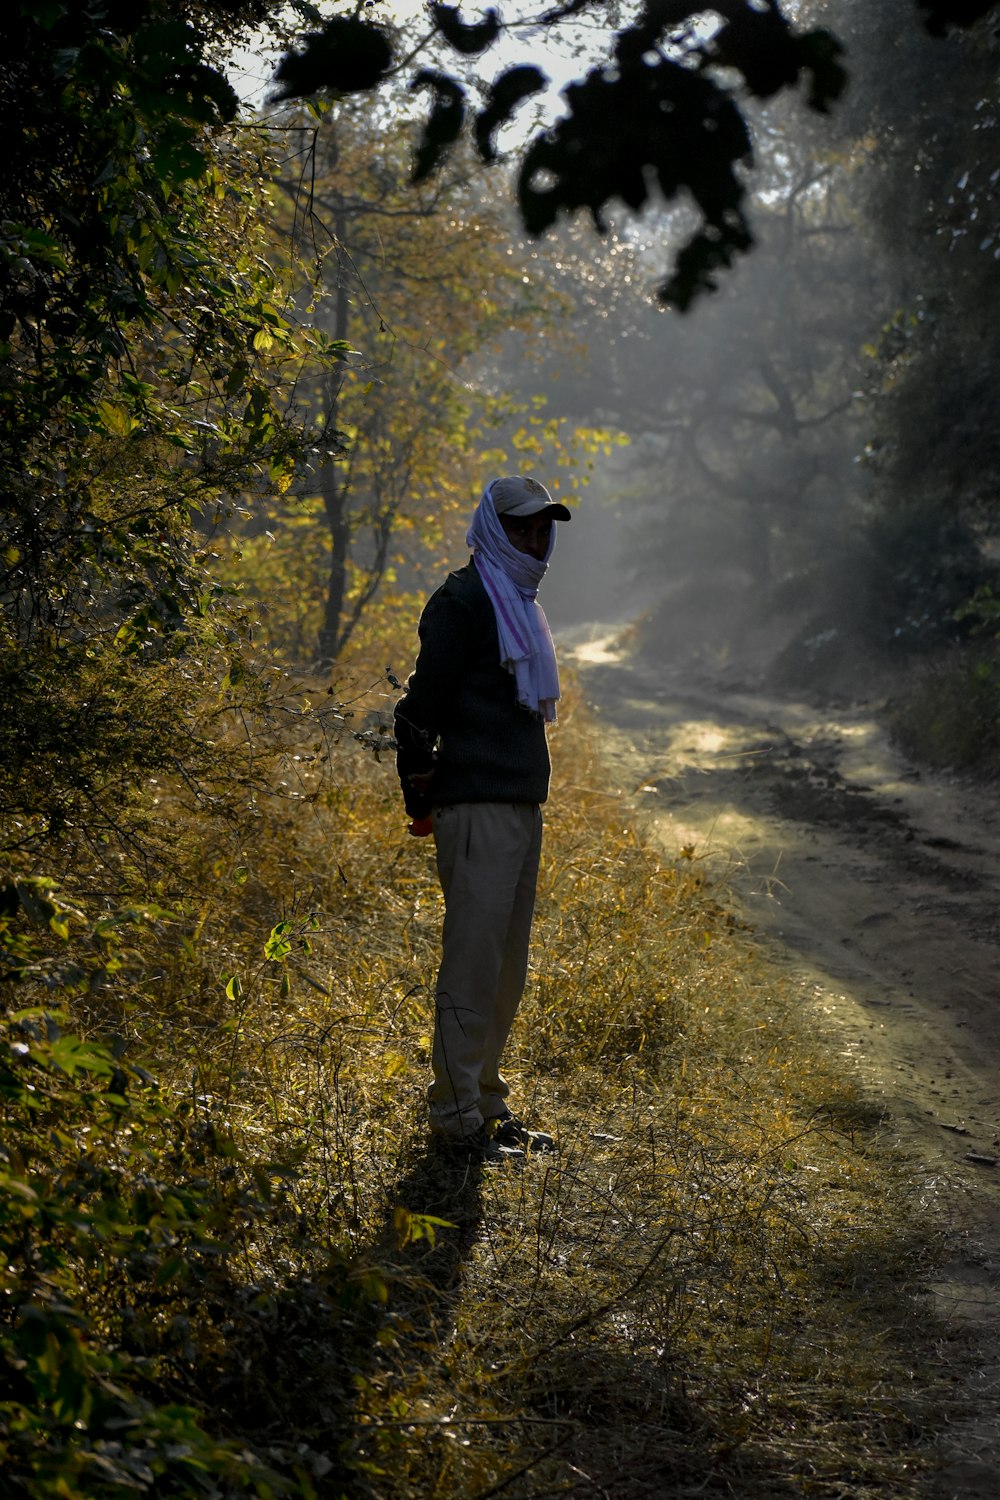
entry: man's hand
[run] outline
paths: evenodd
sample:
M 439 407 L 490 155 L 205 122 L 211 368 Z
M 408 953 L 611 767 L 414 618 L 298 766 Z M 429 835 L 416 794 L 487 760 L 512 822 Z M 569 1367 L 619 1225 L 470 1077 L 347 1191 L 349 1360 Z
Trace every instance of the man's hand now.
M 407 776 L 407 783 L 422 800 L 427 797 L 434 775 L 433 766 L 429 771 L 412 773 Z M 430 816 L 414 817 L 409 826 L 410 834 L 419 837 L 428 836 L 432 831 L 432 824 Z

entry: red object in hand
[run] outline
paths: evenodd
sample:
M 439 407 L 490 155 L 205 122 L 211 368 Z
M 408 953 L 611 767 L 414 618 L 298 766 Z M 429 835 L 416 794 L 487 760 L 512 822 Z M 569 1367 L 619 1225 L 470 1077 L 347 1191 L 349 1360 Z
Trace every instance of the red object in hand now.
M 417 818 L 413 819 L 409 826 L 409 831 L 411 835 L 418 837 L 425 837 L 432 833 L 432 819 L 429 817 Z

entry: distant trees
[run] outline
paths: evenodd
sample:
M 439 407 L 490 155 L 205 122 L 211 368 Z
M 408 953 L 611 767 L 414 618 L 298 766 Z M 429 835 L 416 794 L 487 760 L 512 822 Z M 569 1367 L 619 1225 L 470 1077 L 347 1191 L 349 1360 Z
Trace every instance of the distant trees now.
M 833 122 L 803 123 L 782 100 L 754 114 L 757 198 L 751 215 L 757 248 L 687 320 L 652 310 L 659 246 L 686 233 L 680 208 L 634 222 L 621 215 L 598 252 L 583 228 L 564 231 L 542 244 L 554 280 L 574 302 L 573 331 L 586 355 L 564 361 L 552 349 L 543 384 L 572 411 L 592 410 L 625 429 L 634 441 L 612 479 L 630 499 L 622 514 L 642 517 L 629 549 L 630 566 L 672 593 L 692 629 L 742 635 L 745 623 L 778 606 L 815 619 L 806 632 L 840 644 L 852 630 L 875 651 L 944 640 L 971 625 L 962 603 L 992 576 L 981 541 L 996 530 L 996 426 L 988 411 L 998 363 L 995 258 L 997 238 L 995 39 L 985 28 L 941 41 L 923 35 L 903 0 L 889 14 L 844 5 L 831 19 L 851 47 L 851 87 Z
M 131 786 L 177 759 L 163 730 L 178 702 L 194 703 L 204 681 L 232 682 L 241 628 L 210 552 L 214 519 L 245 503 L 253 565 L 266 574 L 261 496 L 286 511 L 286 537 L 308 539 L 300 574 L 273 553 L 320 634 L 318 656 L 335 658 L 385 579 L 400 587 L 398 540 L 440 535 L 449 500 L 469 494 L 471 439 L 510 415 L 505 382 L 479 379 L 493 336 L 539 312 L 539 279 L 523 269 L 456 145 L 472 86 L 440 66 L 420 82 L 436 104 L 415 144 L 420 189 L 407 189 L 411 136 L 396 116 L 339 105 L 334 150 L 307 189 L 284 184 L 286 220 L 314 232 L 331 293 L 309 312 L 289 243 L 276 249 L 264 135 L 233 132 L 237 105 L 217 59 L 238 28 L 279 18 L 273 3 L 107 4 L 11 5 L 0 20 L 7 167 L 0 188 L 0 451 L 5 514 L 0 566 L 0 679 L 15 710 L 0 727 L 5 812 L 27 820 L 14 839 L 20 850 L 76 826 L 86 803 L 113 837 Z M 680 190 L 666 169 L 689 126 L 691 171 L 707 173 L 686 226 L 669 207 L 643 240 L 577 241 L 572 253 L 591 268 L 574 335 L 603 356 L 588 382 L 584 360 L 564 361 L 565 411 L 624 424 L 643 439 L 676 497 L 658 567 L 679 566 L 707 516 L 763 592 L 822 538 L 857 430 L 839 420 L 857 389 L 873 414 L 865 451 L 870 482 L 908 518 L 923 512 L 956 520 L 966 560 L 994 514 L 999 457 L 991 406 L 996 355 L 995 39 L 975 31 L 928 43 L 903 0 L 884 23 L 864 6 L 844 10 L 842 31 L 856 25 L 855 104 L 822 138 L 846 156 L 809 169 L 795 153 L 763 150 L 757 253 L 693 323 L 655 323 L 644 298 L 660 278 L 659 233 L 708 241 L 689 263 L 688 294 L 717 273 L 746 229 L 746 205 L 729 176 L 746 123 L 717 64 L 730 62 L 752 95 L 780 94 L 801 76 L 829 103 L 839 87 L 835 47 L 819 30 L 798 32 L 775 6 L 727 5 L 721 31 L 683 30 L 694 8 L 648 1 L 612 33 L 618 71 L 592 75 L 570 99 L 568 122 L 524 167 L 534 229 L 576 201 L 600 215 L 611 199 L 646 203 L 635 171 L 652 160 L 666 198 Z M 397 66 L 367 21 L 343 16 L 347 27 L 320 32 L 348 72 L 329 74 L 319 42 L 303 44 L 283 71 L 284 90 L 369 87 Z M 585 181 L 588 143 L 627 80 L 648 86 L 647 104 L 672 123 L 655 141 L 629 134 Z M 488 160 L 530 77 L 494 82 L 472 120 L 479 156 Z M 457 11 L 434 7 L 435 46 L 456 58 L 488 56 L 496 27 L 470 33 Z M 976 573 L 963 562 L 934 607 L 947 612 Z M 896 280 L 864 335 L 871 275 Z M 876 206 L 865 228 L 855 213 L 855 184 L 866 180 Z M 373 47 L 365 80 L 353 69 L 360 26 Z M 868 88 L 865 67 L 888 46 L 894 65 Z M 853 380 L 855 343 L 868 343 L 869 381 Z M 544 24 L 600 11 L 598 5 L 565 7 Z M 928 526 L 927 558 L 941 560 L 941 527 Z
M 483 481 L 481 456 L 516 419 L 516 399 L 487 389 L 481 377 L 487 350 L 510 329 L 541 326 L 549 299 L 539 287 L 529 285 L 511 249 L 503 218 L 482 191 L 481 168 L 457 160 L 430 185 L 408 186 L 413 133 L 393 118 L 347 100 L 316 119 L 299 117 L 287 123 L 289 150 L 279 175 L 282 208 L 276 233 L 293 237 L 303 262 L 313 264 L 313 280 L 298 298 L 310 319 L 335 345 L 350 344 L 351 356 L 334 367 L 310 366 L 295 390 L 296 408 L 317 430 L 338 432 L 338 445 L 317 444 L 314 459 L 284 496 L 252 508 L 277 531 L 269 542 L 252 534 L 241 540 L 245 568 L 287 611 L 294 629 L 284 634 L 298 656 L 328 664 L 340 656 L 363 617 L 368 621 L 384 583 L 398 610 L 401 588 L 413 587 L 424 565 L 451 546 L 450 528 Z
M 877 295 L 875 279 L 841 165 L 813 157 L 807 144 L 791 141 L 771 118 L 770 164 L 761 170 L 767 196 L 755 214 L 756 252 L 693 317 L 682 319 L 658 309 L 653 294 L 656 246 L 673 233 L 669 219 L 654 219 L 640 230 L 622 222 L 603 256 L 589 256 L 586 239 L 563 234 L 550 251 L 556 280 L 577 307 L 567 338 L 578 338 L 584 352 L 575 359 L 553 348 L 545 369 L 544 388 L 574 413 L 590 409 L 633 439 L 613 471 L 629 502 L 621 508 L 634 573 L 668 591 L 695 577 L 694 589 L 710 613 L 716 588 L 726 592 L 726 616 L 766 613 L 791 576 L 810 576 L 841 525 L 856 481 L 855 456 L 864 438 L 857 398 L 864 362 L 860 348 L 870 329 Z
M 647 482 L 646 515 L 651 541 L 644 553 L 644 567 L 675 581 L 708 563 L 742 571 L 759 615 L 775 605 L 774 593 L 791 574 L 811 573 L 817 556 L 839 526 L 853 479 L 851 461 L 860 437 L 855 398 L 859 380 L 860 350 L 874 291 L 835 169 L 793 160 L 785 181 L 772 180 L 768 204 L 755 217 L 758 245 L 753 260 L 693 322 L 663 330 L 662 339 L 642 345 L 643 359 L 634 373 L 633 412 L 644 414 L 645 446 L 653 474 Z
M 987 28 L 953 38 L 945 48 L 900 25 L 906 9 L 898 1 L 875 12 L 864 6 L 850 12 L 864 42 L 861 57 L 883 56 L 887 65 L 877 74 L 862 72 L 850 118 L 853 129 L 879 142 L 864 176 L 865 202 L 872 234 L 890 279 L 892 299 L 876 351 L 876 422 L 869 458 L 895 502 L 905 507 L 931 503 L 973 522 L 995 513 L 1000 461 L 994 394 L 1000 350 L 1000 103 L 996 86 L 1000 49 L 996 32 Z

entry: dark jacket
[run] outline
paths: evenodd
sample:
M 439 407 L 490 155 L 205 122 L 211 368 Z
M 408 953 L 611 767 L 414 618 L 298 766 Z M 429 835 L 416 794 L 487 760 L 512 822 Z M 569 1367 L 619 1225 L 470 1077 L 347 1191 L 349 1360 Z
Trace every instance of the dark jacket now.
M 419 624 L 420 650 L 406 689 L 395 710 L 397 765 L 407 811 L 412 818 L 426 816 L 432 807 L 464 802 L 543 803 L 547 797 L 550 767 L 543 719 L 516 704 L 514 676 L 501 665 L 494 610 L 472 561 L 467 566 L 451 574 L 427 602 Z M 427 795 L 418 793 L 408 782 L 409 775 L 434 770 Z

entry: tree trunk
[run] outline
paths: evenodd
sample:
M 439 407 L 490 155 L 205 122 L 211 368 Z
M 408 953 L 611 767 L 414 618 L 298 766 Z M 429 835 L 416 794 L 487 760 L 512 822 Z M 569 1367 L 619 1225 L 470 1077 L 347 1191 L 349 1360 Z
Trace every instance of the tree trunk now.
M 318 637 L 318 654 L 321 667 L 329 667 L 335 661 L 341 646 L 341 629 L 347 585 L 347 572 L 350 555 L 350 533 L 347 486 L 342 482 L 336 463 L 328 457 L 320 468 L 318 479 L 331 541 L 330 563 L 323 620 Z M 335 307 L 334 338 L 343 341 L 348 340 L 349 304 L 345 270 L 340 266 Z M 325 385 L 326 398 L 323 424 L 332 433 L 336 428 L 338 393 L 331 378 Z M 343 208 L 338 204 L 333 213 L 333 225 L 338 247 L 344 243 L 346 228 Z
M 318 654 L 321 667 L 328 667 L 335 661 L 341 644 L 340 637 L 341 620 L 343 616 L 350 545 L 350 531 L 347 513 L 347 495 L 333 459 L 326 459 L 319 472 L 319 492 L 322 498 L 331 540 L 331 553 L 323 620 L 318 637 Z M 331 418 L 336 409 L 334 402 Z

